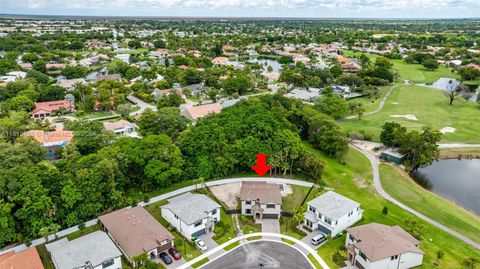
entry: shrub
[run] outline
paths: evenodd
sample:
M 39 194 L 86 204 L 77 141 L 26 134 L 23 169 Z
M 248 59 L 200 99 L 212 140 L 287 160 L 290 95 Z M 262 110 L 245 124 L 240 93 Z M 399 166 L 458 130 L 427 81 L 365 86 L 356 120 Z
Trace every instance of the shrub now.
M 386 206 L 384 206 L 382 210 L 382 214 L 386 216 L 387 214 L 388 216 L 388 207 Z
M 345 264 L 346 257 L 343 256 L 341 251 L 337 250 L 332 256 L 332 261 L 337 265 L 341 267 L 343 267 Z

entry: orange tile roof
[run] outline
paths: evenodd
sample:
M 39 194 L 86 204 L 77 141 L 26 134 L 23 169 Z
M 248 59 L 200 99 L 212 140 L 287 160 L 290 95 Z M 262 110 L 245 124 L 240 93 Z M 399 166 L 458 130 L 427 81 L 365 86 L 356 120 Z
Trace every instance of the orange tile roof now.
M 74 135 L 74 131 L 56 131 L 46 132 L 42 130 L 31 130 L 22 134 L 22 136 L 28 136 L 43 144 L 50 143 L 56 143 L 65 141 L 68 145 L 72 139 Z
M 0 255 L 0 269 L 44 269 L 43 265 L 37 251 L 35 247 L 31 247 L 24 251 L 18 253 L 13 251 L 2 255 Z
M 58 101 L 42 102 L 35 103 L 36 107 L 35 108 L 32 112 L 32 114 L 34 114 L 39 111 L 43 110 L 51 112 L 56 110 L 60 110 L 62 107 L 68 110 L 74 109 L 74 104 L 68 101 L 64 100 L 56 100 Z

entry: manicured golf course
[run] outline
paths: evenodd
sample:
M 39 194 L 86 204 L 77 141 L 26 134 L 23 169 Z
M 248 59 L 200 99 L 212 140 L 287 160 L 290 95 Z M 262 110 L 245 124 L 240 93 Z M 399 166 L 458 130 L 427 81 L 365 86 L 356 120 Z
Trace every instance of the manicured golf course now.
M 365 115 L 361 120 L 355 119 L 338 122 L 344 130 L 356 132 L 363 130 L 372 135 L 374 140 L 378 141 L 382 125 L 388 121 L 395 121 L 410 129 L 420 130 L 423 126 L 428 126 L 439 130 L 446 127 L 452 127 L 456 129 L 454 133 L 447 133 L 442 136 L 442 142 L 480 143 L 480 122 L 478 119 L 480 115 L 480 110 L 477 104 L 460 99 L 456 100 L 453 105 L 449 105 L 443 90 L 436 89 L 428 87 L 408 85 L 403 85 L 396 88 L 389 97 L 381 111 L 372 115 Z M 393 118 L 391 115 L 408 115 L 406 114 L 414 115 L 418 120 L 413 120 L 400 117 Z

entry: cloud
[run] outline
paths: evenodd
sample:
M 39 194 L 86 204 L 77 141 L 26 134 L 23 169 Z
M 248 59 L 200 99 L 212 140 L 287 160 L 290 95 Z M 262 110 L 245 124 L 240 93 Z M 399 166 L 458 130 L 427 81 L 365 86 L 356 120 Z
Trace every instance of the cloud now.
M 398 0 L 394 1 L 388 0 L 111 0 L 107 1 L 103 0 L 2 0 L 2 9 L 9 10 L 19 10 L 23 13 L 28 13 L 28 11 L 42 10 L 51 10 L 54 14 L 56 10 L 67 11 L 72 14 L 79 10 L 83 10 L 96 11 L 108 13 L 107 15 L 116 15 L 111 13 L 115 11 L 120 11 L 124 14 L 131 12 L 138 15 L 144 12 L 149 13 L 154 12 L 164 12 L 173 11 L 180 13 L 184 10 L 194 9 L 198 10 L 209 11 L 214 15 L 221 15 L 224 10 L 238 11 L 251 10 L 274 12 L 279 11 L 284 11 L 287 15 L 289 11 L 304 12 L 320 11 L 324 10 L 337 11 L 349 11 L 360 13 L 363 11 L 374 11 L 381 17 L 381 11 L 393 11 L 397 10 L 406 11 L 416 11 L 421 10 L 428 15 L 429 9 L 445 12 L 445 18 L 452 9 L 458 10 L 459 9 L 478 10 L 480 15 L 480 1 L 476 0 Z

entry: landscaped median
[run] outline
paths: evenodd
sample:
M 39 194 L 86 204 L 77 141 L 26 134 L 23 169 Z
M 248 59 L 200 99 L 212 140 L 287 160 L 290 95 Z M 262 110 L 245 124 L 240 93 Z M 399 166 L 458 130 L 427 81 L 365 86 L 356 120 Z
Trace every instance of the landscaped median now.
M 205 253 L 178 267 L 177 269 L 185 269 L 190 267 L 197 266 L 193 268 L 199 267 L 210 261 L 208 257 L 219 251 L 226 250 L 230 251 L 247 243 L 252 239 L 259 240 L 264 237 L 270 237 L 279 238 L 274 242 L 284 242 L 281 240 L 287 240 L 294 243 L 309 252 L 308 256 L 305 256 L 306 258 L 311 264 L 313 268 L 321 268 L 328 269 L 330 268 L 325 262 L 317 253 L 316 251 L 311 248 L 305 243 L 295 238 L 288 236 L 280 234 L 274 233 L 252 233 L 246 235 L 240 236 L 230 240 Z M 238 244 L 238 242 L 242 242 Z

